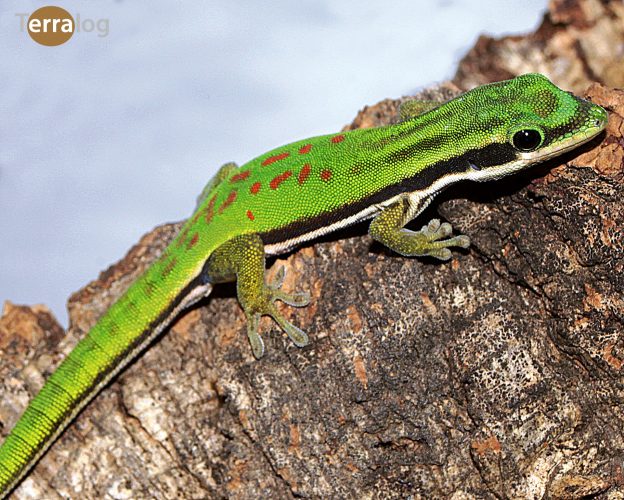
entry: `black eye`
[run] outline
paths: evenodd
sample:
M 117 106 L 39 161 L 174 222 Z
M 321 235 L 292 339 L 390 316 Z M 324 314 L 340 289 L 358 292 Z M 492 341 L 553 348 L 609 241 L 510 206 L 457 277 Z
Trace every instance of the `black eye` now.
M 541 143 L 542 139 L 540 132 L 536 130 L 532 129 L 523 129 L 518 131 L 513 135 L 512 140 L 512 144 L 516 149 L 520 151 L 527 152 L 535 150 Z

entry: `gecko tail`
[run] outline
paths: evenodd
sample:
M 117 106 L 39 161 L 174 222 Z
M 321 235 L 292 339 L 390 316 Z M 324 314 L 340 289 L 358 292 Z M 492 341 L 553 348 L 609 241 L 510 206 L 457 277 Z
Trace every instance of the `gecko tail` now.
M 197 282 L 191 287 L 186 287 L 155 320 L 145 322 L 140 333 L 134 335 L 131 341 L 127 338 L 120 344 L 126 344 L 122 352 L 116 353 L 110 348 L 126 333 L 117 320 L 118 311 L 124 308 L 128 300 L 127 291 L 100 319 L 83 339 L 76 346 L 48 379 L 40 391 L 33 399 L 0 447 L 0 499 L 4 499 L 11 493 L 85 406 L 89 404 L 110 381 L 150 345 L 155 338 L 168 327 L 181 312 L 211 293 L 213 285 L 209 283 Z M 142 311 L 137 311 L 139 318 Z

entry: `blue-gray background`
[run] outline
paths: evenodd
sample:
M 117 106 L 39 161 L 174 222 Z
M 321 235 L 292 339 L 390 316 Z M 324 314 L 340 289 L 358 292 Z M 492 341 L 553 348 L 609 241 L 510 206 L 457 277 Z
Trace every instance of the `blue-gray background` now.
M 41 47 L 20 30 L 19 13 L 30 13 L 49 2 L 1 0 L 0 15 L 0 301 L 48 304 L 63 323 L 67 322 L 65 303 L 68 296 L 121 256 L 139 237 L 157 224 L 186 218 L 194 208 L 195 198 L 215 170 L 228 160 L 242 163 L 282 143 L 340 129 L 365 104 L 411 93 L 418 88 L 453 76 L 456 63 L 481 33 L 504 34 L 530 31 L 537 26 L 546 7 L 546 0 L 402 0 L 381 2 L 372 0 L 300 0 L 184 2 L 111 0 L 54 2 L 84 20 L 108 22 L 110 32 L 77 32 L 68 43 L 58 47 Z

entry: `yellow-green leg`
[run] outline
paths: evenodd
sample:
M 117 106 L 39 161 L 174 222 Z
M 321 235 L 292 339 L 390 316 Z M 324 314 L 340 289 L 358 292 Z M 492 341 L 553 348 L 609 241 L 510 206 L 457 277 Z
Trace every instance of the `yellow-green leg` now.
M 259 321 L 261 316 L 268 315 L 283 329 L 294 343 L 300 347 L 307 345 L 308 337 L 303 331 L 286 320 L 277 310 L 275 302 L 279 300 L 291 306 L 300 307 L 306 306 L 309 302 L 310 298 L 307 293 L 299 293 L 287 294 L 281 290 L 285 272 L 282 266 L 278 271 L 276 277 L 271 284 L 265 284 L 265 259 L 264 248 L 261 238 L 255 234 L 248 234 L 233 238 L 215 250 L 209 259 L 204 269 L 208 280 L 213 283 L 229 281 L 236 281 L 238 300 L 244 311 L 248 322 L 247 331 L 254 356 L 259 359 L 264 353 L 264 344 L 259 334 Z
M 415 232 L 404 228 L 406 224 L 425 208 L 430 199 L 411 199 L 408 195 L 400 197 L 398 201 L 386 208 L 378 215 L 372 221 L 368 232 L 373 238 L 389 248 L 404 256 L 430 256 L 443 260 L 449 260 L 452 255 L 449 247 L 455 247 L 468 248 L 470 244 L 469 238 L 464 235 L 452 236 L 452 226 L 447 223 L 440 224 L 439 219 L 433 219 L 419 231 Z

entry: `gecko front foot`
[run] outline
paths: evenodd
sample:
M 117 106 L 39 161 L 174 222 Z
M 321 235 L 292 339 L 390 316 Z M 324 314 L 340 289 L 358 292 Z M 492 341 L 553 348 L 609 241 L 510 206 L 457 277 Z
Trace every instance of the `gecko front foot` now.
M 419 236 L 424 240 L 422 245 L 426 252 L 422 255 L 428 255 L 443 260 L 449 260 L 452 255 L 451 250 L 447 247 L 453 247 L 468 248 L 470 245 L 470 240 L 468 236 L 464 235 L 459 235 L 449 238 L 452 234 L 452 227 L 448 222 L 440 223 L 440 219 L 432 219 L 428 224 L 422 227 L 420 231 L 414 234 L 415 237 Z
M 417 213 L 428 203 L 427 199 L 420 199 L 420 206 L 414 205 L 415 201 L 405 196 L 383 210 L 375 217 L 370 226 L 369 231 L 373 238 L 400 254 L 406 256 L 431 256 L 441 260 L 448 260 L 453 256 L 449 247 L 469 248 L 470 242 L 469 237 L 462 235 L 452 237 L 452 226 L 448 223 L 440 223 L 440 219 L 433 219 L 419 231 L 412 231 L 404 227 L 410 220 L 409 213 Z

